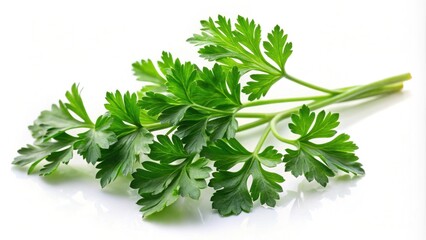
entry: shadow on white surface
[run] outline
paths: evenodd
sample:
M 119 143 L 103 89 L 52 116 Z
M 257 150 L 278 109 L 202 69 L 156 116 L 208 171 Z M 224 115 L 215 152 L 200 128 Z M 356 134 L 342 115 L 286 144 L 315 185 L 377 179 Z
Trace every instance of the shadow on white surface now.
M 285 208 L 290 207 L 290 214 L 289 218 L 291 222 L 300 221 L 312 220 L 312 213 L 316 210 L 320 209 L 322 205 L 322 201 L 327 200 L 334 201 L 339 198 L 343 198 L 351 194 L 351 188 L 355 187 L 357 183 L 362 177 L 347 175 L 338 176 L 330 180 L 329 184 L 325 188 L 314 182 L 308 182 L 305 180 L 301 181 L 297 186 L 296 191 L 288 190 L 286 191 L 286 195 L 278 202 L 277 207 L 283 207 Z
M 411 96 L 410 92 L 404 90 L 401 92 L 395 93 L 374 97 L 368 99 L 345 103 L 341 105 L 333 105 L 331 108 L 333 112 L 338 112 L 342 116 L 349 116 L 344 118 L 340 121 L 346 126 L 357 124 L 362 120 L 367 118 L 379 112 L 391 107 L 395 108 L 395 105 L 401 103 L 405 100 L 408 100 Z
M 214 213 L 209 204 L 204 204 L 207 202 L 203 200 L 199 201 L 186 198 L 180 198 L 177 202 L 158 213 L 152 215 L 144 219 L 146 221 L 152 223 L 164 225 L 189 225 L 204 224 L 205 220 L 204 217 L 208 214 Z
M 34 175 L 27 175 L 26 169 L 12 166 L 12 172 L 17 179 L 34 184 L 42 191 L 46 191 L 63 206 L 73 204 L 75 208 L 90 206 L 91 211 L 98 215 L 111 214 L 116 215 L 125 212 L 135 211 L 134 215 L 141 214 L 136 212 L 134 208 L 139 208 L 135 203 L 139 198 L 135 190 L 128 188 L 130 179 L 121 177 L 104 189 L 100 188 L 99 183 L 87 169 L 66 166 L 49 176 L 41 177 Z M 277 208 L 290 208 L 290 220 L 299 221 L 312 220 L 312 212 L 321 207 L 321 201 L 325 199 L 333 201 L 340 197 L 350 196 L 350 188 L 355 187 L 359 178 L 346 175 L 332 178 L 326 189 L 314 182 L 309 183 L 305 180 L 298 183 L 296 191 L 284 190 L 285 195 L 277 203 Z M 212 194 L 213 189 L 205 189 L 199 201 L 186 198 L 181 198 L 174 204 L 159 212 L 142 220 L 157 225 L 199 225 L 221 218 L 216 211 L 211 209 L 211 203 L 209 199 Z M 265 220 L 261 222 L 265 227 L 275 222 L 277 217 L 276 210 L 263 208 L 257 201 L 253 209 L 257 216 L 263 216 Z M 252 222 L 251 214 L 243 213 L 238 216 L 225 217 L 231 219 L 239 218 L 242 225 L 260 225 L 258 221 Z

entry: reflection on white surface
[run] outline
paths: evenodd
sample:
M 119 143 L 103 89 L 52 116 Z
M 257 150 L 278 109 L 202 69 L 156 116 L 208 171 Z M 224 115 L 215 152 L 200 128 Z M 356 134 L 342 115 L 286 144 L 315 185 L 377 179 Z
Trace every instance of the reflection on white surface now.
M 52 207 L 58 211 L 65 210 L 70 207 L 75 210 L 74 214 L 100 217 L 110 215 L 122 214 L 126 212 L 141 216 L 134 208 L 139 208 L 135 203 L 139 197 L 136 192 L 128 187 L 130 179 L 124 178 L 119 179 L 105 189 L 101 189 L 97 180 L 93 178 L 94 171 L 88 171 L 86 166 L 67 166 L 59 169 L 55 174 L 45 177 L 41 177 L 34 175 L 28 175 L 20 168 L 12 167 L 12 172 L 17 179 L 28 187 L 49 198 L 53 199 L 55 203 Z M 174 204 L 162 211 L 142 221 L 160 225 L 189 225 L 210 224 L 219 218 L 223 220 L 237 218 L 241 219 L 240 228 L 250 228 L 254 224 L 258 227 L 266 227 L 277 222 L 277 212 L 274 208 L 262 207 L 256 201 L 253 211 L 265 217 L 262 222 L 251 221 L 251 214 L 243 213 L 239 216 L 220 217 L 216 211 L 211 209 L 211 204 L 209 200 L 213 190 L 209 188 L 204 190 L 201 199 L 198 201 L 187 198 L 181 198 Z M 350 195 L 352 189 L 361 178 L 348 175 L 342 175 L 332 179 L 326 188 L 321 186 L 314 182 L 308 182 L 302 178 L 288 180 L 293 182 L 281 195 L 281 199 L 277 202 L 276 209 L 290 209 L 289 221 L 303 221 L 312 220 L 312 212 L 320 208 L 324 200 L 335 201 Z
M 312 212 L 322 207 L 322 202 L 325 200 L 335 201 L 350 195 L 351 193 L 351 188 L 355 187 L 360 178 L 361 177 L 352 177 L 348 175 L 343 175 L 333 178 L 326 188 L 323 187 L 315 183 L 309 183 L 305 180 L 300 182 L 296 187 L 295 191 L 291 190 L 287 190 L 285 195 L 278 204 L 278 207 L 290 207 L 290 221 L 305 221 L 312 220 Z

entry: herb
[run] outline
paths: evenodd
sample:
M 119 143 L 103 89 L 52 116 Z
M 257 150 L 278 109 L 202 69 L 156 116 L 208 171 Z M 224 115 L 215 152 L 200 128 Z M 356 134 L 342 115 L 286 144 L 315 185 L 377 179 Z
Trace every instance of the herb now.
M 260 153 L 258 148 L 253 152 L 249 152 L 234 138 L 227 140 L 219 140 L 212 145 L 204 149 L 201 154 L 214 161 L 214 165 L 218 171 L 214 173 L 209 185 L 217 190 L 211 199 L 213 202 L 213 208 L 217 209 L 221 215 L 239 214 L 242 211 L 250 211 L 253 205 L 253 201 L 260 199 L 261 204 L 266 204 L 269 206 L 274 207 L 279 196 L 278 193 L 282 191 L 282 187 L 278 184 L 284 182 L 284 178 L 276 173 L 269 172 L 263 169 L 262 165 L 269 167 L 274 167 L 282 162 L 282 155 L 270 145 Z M 227 171 L 239 163 L 243 163 L 241 169 L 235 172 Z M 249 191 L 247 182 L 250 176 L 254 178 Z
M 134 93 L 106 93 L 105 113 L 93 122 L 86 111 L 76 83 L 66 94 L 67 101 L 52 105 L 51 110 L 43 111 L 29 128 L 35 140 L 33 144 L 20 149 L 13 163 L 20 166 L 30 165 L 28 172 L 37 172 L 41 175 L 52 174 L 61 164 L 66 164 L 72 159 L 74 151 L 99 170 L 96 175 L 102 187 L 106 187 L 118 177 L 130 175 L 134 178 L 129 187 L 136 189 L 141 198 L 138 202 L 144 215 L 148 216 L 162 210 L 182 197 L 199 199 L 203 189 L 210 185 L 215 191 L 212 197 L 212 207 L 224 216 L 249 212 L 253 207 L 253 202 L 259 200 L 260 204 L 274 207 L 282 192 L 284 179 L 279 173 L 284 169 L 297 177 L 303 175 L 309 182 L 314 180 L 324 187 L 339 172 L 363 175 L 364 170 L 355 153 L 357 147 L 347 134 L 337 134 L 339 114 L 322 111 L 316 113 L 312 111 L 332 104 L 401 91 L 404 81 L 411 79 L 410 74 L 402 74 L 364 85 L 333 89 L 328 89 L 299 79 L 289 74 L 285 66 L 292 53 L 292 44 L 281 27 L 275 26 L 263 41 L 261 27 L 252 20 L 239 16 L 235 24 L 220 15 L 217 20 L 209 19 L 201 22 L 201 32 L 188 39 L 190 43 L 200 46 L 200 56 L 215 63 L 212 68 L 200 67 L 190 62 L 184 62 L 163 51 L 160 61 L 142 60 L 133 64 L 134 75 L 143 83 L 142 88 Z M 263 99 L 276 82 L 285 79 L 320 92 L 323 95 L 268 99 Z M 267 125 L 253 150 L 249 150 L 239 142 L 237 133 L 262 125 Z M 250 107 L 286 102 L 301 102 L 301 106 L 277 112 L 247 112 Z M 288 117 L 291 121 L 287 128 L 298 137 L 292 140 L 281 135 L 286 132 L 278 128 L 277 124 Z M 283 149 L 263 145 L 270 134 L 287 146 Z M 254 119 L 243 126 L 237 122 L 242 118 Z M 247 83 L 241 82 L 241 76 L 248 74 L 250 78 Z M 247 94 L 248 102 L 243 101 L 243 94 Z
M 206 158 L 198 158 L 195 153 L 190 153 L 184 149 L 184 146 L 180 138 L 175 135 L 171 139 L 163 135 L 157 136 L 158 141 L 150 145 L 151 152 L 147 155 L 154 161 L 146 161 L 142 163 L 143 168 L 136 171 L 133 175 L 134 179 L 130 186 L 137 189 L 142 198 L 138 203 L 141 207 L 145 217 L 151 214 L 162 210 L 176 201 L 180 196 L 198 199 L 201 193 L 200 190 L 207 187 L 206 179 L 210 176 L 211 169 L 207 166 L 208 162 Z
M 297 150 L 286 149 L 287 154 L 284 157 L 283 161 L 286 163 L 285 170 L 290 171 L 296 177 L 303 174 L 309 182 L 314 179 L 324 187 L 328 182 L 328 177 L 333 177 L 338 170 L 346 172 L 350 172 L 356 175 L 365 173 L 358 161 L 358 157 L 353 152 L 358 148 L 353 142 L 349 141 L 349 136 L 345 134 L 341 134 L 329 142 L 318 144 L 310 141 L 316 139 L 333 137 L 337 132 L 333 129 L 339 125 L 338 118 L 338 114 L 325 113 L 325 111 L 321 111 L 317 116 L 304 104 L 298 114 L 294 114 L 291 118 L 293 123 L 289 123 L 289 127 L 293 133 L 301 136 L 296 140 L 287 140 L 285 141 L 297 147 Z

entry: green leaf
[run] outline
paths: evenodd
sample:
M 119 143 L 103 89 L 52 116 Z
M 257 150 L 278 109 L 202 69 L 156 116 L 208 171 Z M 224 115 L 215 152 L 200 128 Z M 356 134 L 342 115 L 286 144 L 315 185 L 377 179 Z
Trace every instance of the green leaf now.
M 292 52 L 292 44 L 287 41 L 287 36 L 279 26 L 275 27 L 272 32 L 268 34 L 268 40 L 263 42 L 263 50 L 261 47 L 261 27 L 252 20 L 239 16 L 234 26 L 229 19 L 219 15 L 216 21 L 211 18 L 202 22 L 201 34 L 196 34 L 192 37 L 188 39 L 189 42 L 201 47 L 199 51 L 201 57 L 211 61 L 216 61 L 222 64 L 228 69 L 234 67 L 238 67 L 242 74 L 251 71 L 262 72 L 259 74 L 252 74 L 251 77 L 254 81 L 249 81 L 242 91 L 249 95 L 249 100 L 252 101 L 266 95 L 272 85 L 285 75 L 285 64 Z M 264 53 L 269 59 L 264 58 Z
M 171 139 L 166 136 L 160 135 L 158 141 L 150 145 L 151 151 L 148 156 L 154 161 L 143 162 L 143 169 L 138 169 L 133 175 L 134 179 L 131 184 L 131 188 L 138 189 L 138 192 L 142 198 L 137 203 L 142 206 L 141 211 L 144 212 L 144 217 L 148 216 L 156 212 L 162 211 L 164 208 L 174 203 L 180 196 L 198 199 L 200 195 L 200 190 L 207 186 L 205 179 L 209 177 L 210 168 L 206 166 L 208 162 L 205 158 L 195 158 L 195 155 L 185 151 L 182 141 L 175 134 Z
M 275 82 L 276 82 L 282 78 L 283 77 L 279 75 L 265 74 L 253 74 L 249 76 L 255 81 L 249 81 L 242 91 L 244 93 L 249 94 L 248 100 L 252 101 L 258 99 L 266 95 L 266 94 Z
M 79 146 L 79 153 L 86 157 L 90 155 L 92 157 L 93 147 L 89 147 L 93 140 L 101 144 L 98 134 L 95 134 L 95 126 L 89 117 L 85 108 L 77 85 L 73 84 L 70 91 L 66 91 L 67 102 L 59 101 L 58 105 L 52 105 L 51 111 L 43 111 L 35 121 L 33 125 L 29 127 L 35 140 L 35 145 L 28 145 L 17 152 L 21 155 L 14 159 L 13 163 L 21 166 L 32 163 L 27 172 L 31 172 L 45 159 L 48 163 L 41 168 L 40 175 L 48 175 L 54 172 L 61 163 L 67 164 L 70 160 L 74 149 L 73 145 L 76 144 Z M 81 133 L 78 137 L 74 137 L 68 134 L 66 131 L 77 128 L 90 128 L 87 132 Z M 81 145 L 84 142 L 86 146 Z
M 150 84 L 151 85 L 144 85 L 142 89 L 142 92 L 152 91 L 155 92 L 162 92 L 166 90 L 166 79 L 158 72 L 153 63 L 150 59 L 146 60 L 141 60 L 140 62 L 136 62 L 132 64 L 132 66 L 134 74 L 137 78 L 137 80 Z
M 165 85 L 166 81 L 158 72 L 153 63 L 150 59 L 146 60 L 141 60 L 140 62 L 136 62 L 132 64 L 134 74 L 137 78 L 137 80 L 141 81 L 148 82 L 160 85 Z
M 263 46 L 265 50 L 265 54 L 276 63 L 283 73 L 285 71 L 284 68 L 287 60 L 292 52 L 292 43 L 287 41 L 287 34 L 284 34 L 284 30 L 279 27 L 281 26 L 276 25 L 272 32 L 267 35 L 268 41 L 263 41 Z
M 219 64 L 215 64 L 212 70 L 205 68 L 200 73 L 201 80 L 197 81 L 197 87 L 194 93 L 193 102 L 198 104 L 204 106 L 217 109 L 232 109 L 241 106 L 240 96 L 241 88 L 239 83 L 240 75 L 236 67 L 232 68 L 230 72 L 225 72 Z
M 170 95 L 165 95 L 158 93 L 151 92 L 147 92 L 145 96 L 138 102 L 138 105 L 143 109 L 147 110 L 147 114 L 151 116 L 156 116 L 160 114 L 164 111 L 179 104 L 176 99 L 169 96 Z
M 141 109 L 140 110 L 139 120 L 142 126 L 150 125 L 151 124 L 155 124 L 159 122 L 158 120 L 158 116 L 152 116 L 148 114 L 145 110 Z
M 227 114 L 231 113 L 241 105 L 240 96 L 241 89 L 239 82 L 240 76 L 238 69 L 234 68 L 229 72 L 223 70 L 222 67 L 216 64 L 211 71 L 205 67 L 202 72 L 194 65 L 188 62 L 184 64 L 180 64 L 179 60 L 176 60 L 174 67 L 167 76 L 168 81 L 167 85 L 169 94 L 148 92 L 139 102 L 140 107 L 147 110 L 151 116 L 157 115 L 170 108 L 177 107 L 181 109 L 185 106 L 210 114 L 215 114 L 222 113 Z
M 105 108 L 109 111 L 112 116 L 120 120 L 133 125 L 137 127 L 141 127 L 140 118 L 140 109 L 137 103 L 138 102 L 136 94 L 131 94 L 127 92 L 123 95 L 118 91 L 114 94 L 109 91 L 106 95 L 107 104 L 105 104 Z
M 159 135 L 157 137 L 157 141 L 150 145 L 150 150 L 149 158 L 160 161 L 162 163 L 170 163 L 178 159 L 188 158 L 190 155 L 184 148 L 181 140 L 176 136 L 174 134 L 171 141 L 167 136 Z
M 72 159 L 73 153 L 73 149 L 74 148 L 70 147 L 63 150 L 51 153 L 46 159 L 47 162 L 49 162 L 48 164 L 44 165 L 42 169 L 40 171 L 40 175 L 49 175 L 55 171 L 61 163 L 66 164 Z
M 42 111 L 39 117 L 35 120 L 33 125 L 29 126 L 30 131 L 32 132 L 32 136 L 37 140 L 41 141 L 45 141 L 63 133 L 68 130 L 83 127 L 86 125 L 84 123 L 74 118 L 70 113 L 63 102 L 59 101 L 59 105 L 52 105 L 51 111 Z
M 77 139 L 65 133 L 63 133 L 47 141 L 39 143 L 32 145 L 28 145 L 18 150 L 19 156 L 16 157 L 12 163 L 16 165 L 23 166 L 30 164 L 32 164 L 28 171 L 30 174 L 36 166 L 42 162 L 42 160 L 46 159 L 48 163 L 40 170 L 40 174 L 45 175 L 50 174 L 56 170 L 57 166 L 61 163 L 68 163 L 72 156 L 72 149 L 71 147 Z
M 180 122 L 175 134 L 180 137 L 185 144 L 185 149 L 189 152 L 194 153 L 198 152 L 207 144 L 208 138 L 206 131 L 208 119 L 204 117 L 203 119 L 192 121 L 184 121 Z
M 350 172 L 356 175 L 365 174 L 361 164 L 357 161 L 358 157 L 353 153 L 358 147 L 351 141 L 349 141 L 349 136 L 345 134 L 341 134 L 328 142 L 322 143 L 315 143 L 310 140 L 335 137 L 336 133 L 335 128 L 339 125 L 338 118 L 338 114 L 326 113 L 322 111 L 316 116 L 305 104 L 299 111 L 299 113 L 291 116 L 292 122 L 289 127 L 293 133 L 300 135 L 300 137 L 297 141 L 298 146 L 297 150 L 287 149 L 283 160 L 286 164 L 285 170 L 290 172 L 297 177 L 303 174 L 308 181 L 316 180 L 321 186 L 326 186 L 328 182 L 328 177 L 333 177 L 338 170 L 346 172 Z
M 175 61 L 170 53 L 164 52 L 162 54 L 162 60 L 157 62 L 157 65 L 161 72 L 159 72 L 152 61 L 148 59 L 149 60 L 141 60 L 140 62 L 136 62 L 132 64 L 133 71 L 138 80 L 148 84 L 143 86 L 141 90 L 137 93 L 142 97 L 148 92 L 166 92 L 167 88 L 166 86 L 167 82 L 166 75 L 169 74 L 175 63 Z
M 78 89 L 78 85 L 74 83 L 72 86 L 71 91 L 67 91 L 66 93 L 66 97 L 69 103 L 65 103 L 66 107 L 80 117 L 85 123 L 89 123 L 92 124 L 92 122 L 89 117 L 87 113 Z
M 148 153 L 150 149 L 148 145 L 152 143 L 153 135 L 144 128 L 141 127 L 136 129 L 132 132 L 118 138 L 118 141 L 106 150 L 102 151 L 101 157 L 99 160 L 99 164 L 96 166 L 99 170 L 95 177 L 100 179 L 101 185 L 103 187 L 115 180 L 120 174 L 125 176 L 129 174 L 133 173 L 135 164 L 140 162 L 142 155 Z
M 162 54 L 161 61 L 158 61 L 158 65 L 160 69 L 164 76 L 165 75 L 169 74 L 171 67 L 172 69 L 174 65 L 176 60 L 179 60 L 177 59 L 175 60 L 172 55 L 173 54 L 163 51 Z
M 175 126 L 179 124 L 179 123 L 184 117 L 187 111 L 190 107 L 189 105 L 175 105 L 177 106 L 172 106 L 162 111 L 160 116 L 159 119 L 162 123 L 168 123 Z
M 181 101 L 187 103 L 192 103 L 193 88 L 197 77 L 197 70 L 195 66 L 189 62 L 182 64 L 177 59 L 176 62 L 171 70 L 171 73 L 167 75 L 167 90 L 175 96 Z
M 139 106 L 152 116 L 157 116 L 162 123 L 167 123 L 177 127 L 176 134 L 181 137 L 185 145 L 185 149 L 190 152 L 199 152 L 203 146 L 205 146 L 209 140 L 213 141 L 224 137 L 229 138 L 234 137 L 238 126 L 234 113 L 241 105 L 240 96 L 241 87 L 239 83 L 240 75 L 237 68 L 233 68 L 230 72 L 224 71 L 222 67 L 216 64 L 212 70 L 205 68 L 201 71 L 194 65 L 190 63 L 181 64 L 177 59 L 173 67 L 167 76 L 168 81 L 167 85 L 169 93 L 158 93 L 148 92 L 139 102 Z
M 171 205 L 179 199 L 179 195 L 176 182 L 175 181 L 172 185 L 168 185 L 165 191 L 160 193 L 156 195 L 140 193 L 141 199 L 137 201 L 138 205 L 142 206 L 140 210 L 143 214 L 143 217 L 147 217 L 157 212 L 161 211 L 165 208 Z M 142 170 L 138 169 L 133 175 L 135 180 L 140 178 L 146 172 L 141 172 Z M 134 184 L 130 186 L 133 188 L 137 188 L 137 185 Z M 161 169 L 157 171 L 161 171 Z
M 101 156 L 101 149 L 108 149 L 110 145 L 114 144 L 117 140 L 115 133 L 110 130 L 111 125 L 113 120 L 108 114 L 101 116 L 97 119 L 94 128 L 82 133 L 78 134 L 79 139 L 74 145 L 74 147 L 81 156 L 89 163 L 95 164 Z
M 207 131 L 209 135 L 210 140 L 214 142 L 215 141 L 219 139 L 225 138 L 229 139 L 234 137 L 238 128 L 238 123 L 234 116 L 232 114 L 231 116 L 227 116 L 218 118 L 211 120 L 207 123 Z
M 237 21 L 235 25 L 236 30 L 232 32 L 234 33 L 235 38 L 239 40 L 240 44 L 244 45 L 248 50 L 256 56 L 261 56 L 260 44 L 261 40 L 261 30 L 260 25 L 258 25 L 252 20 L 250 20 L 241 16 L 238 16 Z
M 271 207 L 275 206 L 276 202 L 279 198 L 278 193 L 283 191 L 279 184 L 285 180 L 280 175 L 264 170 L 263 166 L 273 167 L 281 162 L 282 155 L 270 146 L 260 153 L 253 153 L 244 148 L 235 138 L 227 140 L 219 140 L 202 150 L 201 155 L 213 160 L 218 171 L 213 174 L 213 178 L 209 183 L 216 191 L 211 199 L 213 203 L 213 208 L 218 210 L 221 215 L 225 216 L 233 214 L 238 215 L 243 211 L 249 212 L 253 206 L 253 201 L 260 200 L 261 204 L 266 204 Z M 228 171 L 239 163 L 243 163 L 243 165 L 238 171 Z M 248 180 L 250 176 L 254 179 L 249 190 L 248 186 Z
M 222 171 L 213 173 L 213 179 L 210 181 L 209 186 L 214 187 L 216 191 L 211 198 L 212 204 L 212 209 L 217 209 L 220 215 L 224 216 L 233 215 L 239 215 L 242 211 L 246 212 L 250 212 L 253 207 L 253 201 L 251 195 L 247 186 L 247 181 L 250 174 L 250 164 L 244 164 L 242 168 L 238 172 Z
M 88 115 L 86 111 L 78 90 L 77 84 L 73 84 L 71 90 L 66 92 L 66 97 L 69 101 L 65 103 L 59 101 L 58 105 L 53 104 L 50 111 L 42 111 L 39 117 L 35 120 L 33 125 L 29 126 L 30 131 L 32 132 L 32 136 L 38 141 L 46 141 L 69 130 L 77 128 L 82 128 L 91 127 L 93 124 Z M 80 118 L 78 119 L 71 114 L 72 112 Z
M 260 26 L 254 24 L 250 24 L 247 19 L 238 18 L 239 22 L 235 25 L 252 27 L 252 29 L 248 29 L 241 31 L 243 27 L 236 29 L 233 28 L 230 20 L 224 17 L 219 15 L 217 20 L 215 21 L 211 18 L 205 21 L 201 21 L 202 28 L 201 29 L 201 34 L 196 34 L 191 38 L 188 39 L 189 42 L 200 46 L 205 46 L 205 48 L 201 48 L 199 52 L 201 56 L 209 60 L 221 60 L 223 57 L 236 59 L 246 65 L 254 68 L 256 64 L 255 59 L 259 56 L 256 56 L 257 49 L 250 44 L 246 43 L 257 42 L 260 32 Z M 246 32 L 256 32 L 256 34 L 250 36 Z
M 168 123 L 173 125 L 177 125 L 179 121 L 181 121 L 190 105 L 180 104 L 176 98 L 161 94 L 158 93 L 148 92 L 138 103 L 140 107 L 147 111 L 146 113 L 151 116 L 157 116 L 158 120 L 162 123 Z

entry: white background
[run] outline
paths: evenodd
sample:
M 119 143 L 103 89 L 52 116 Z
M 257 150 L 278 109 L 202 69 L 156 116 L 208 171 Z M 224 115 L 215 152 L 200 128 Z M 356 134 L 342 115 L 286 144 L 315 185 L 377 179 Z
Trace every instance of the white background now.
M 312 239 L 426 239 L 426 156 L 425 152 L 426 6 L 424 1 L 397 0 L 369 1 L 315 0 L 283 1 L 90 1 L 17 1 L 0 2 L 0 64 L 1 98 L 0 239 L 22 239 L 26 237 L 40 239 L 168 239 Z M 359 178 L 343 175 L 335 179 L 324 189 L 318 185 L 285 173 L 284 191 L 275 209 L 267 209 L 256 204 L 252 213 L 223 218 L 211 209 L 209 199 L 213 191 L 205 189 L 201 201 L 181 200 L 175 206 L 152 218 L 143 220 L 135 203 L 138 198 L 127 186 L 129 179 L 120 179 L 103 190 L 94 178 L 95 170 L 78 157 L 74 158 L 70 166 L 63 166 L 54 175 L 43 178 L 36 175 L 27 175 L 24 169 L 14 167 L 10 164 L 19 148 L 32 141 L 27 128 L 42 110 L 64 98 L 64 94 L 75 81 L 84 88 L 83 94 L 89 113 L 94 117 L 103 113 L 105 91 L 124 90 L 136 91 L 141 85 L 132 77 L 131 62 L 148 58 L 158 60 L 162 50 L 170 51 L 179 58 L 209 65 L 198 57 L 195 48 L 184 41 L 199 30 L 199 20 L 222 14 L 234 19 L 239 14 L 254 19 L 262 25 L 264 36 L 276 23 L 284 28 L 293 44 L 294 52 L 288 62 L 287 69 L 293 75 L 320 85 L 333 88 L 366 83 L 400 73 L 411 72 L 414 78 L 406 84 L 403 92 L 373 100 L 335 105 L 326 109 L 341 112 L 340 131 L 347 132 L 360 147 L 357 153 L 366 170 L 366 176 Z M 306 93 L 283 79 L 266 97 L 281 97 Z M 250 147 L 255 144 L 261 128 L 238 135 L 241 140 Z M 268 142 L 283 150 L 282 145 L 270 138 Z

